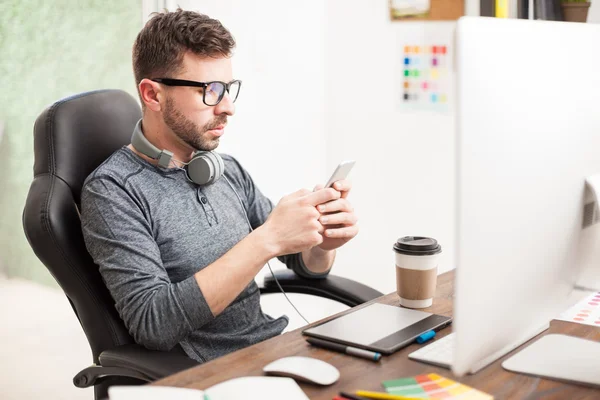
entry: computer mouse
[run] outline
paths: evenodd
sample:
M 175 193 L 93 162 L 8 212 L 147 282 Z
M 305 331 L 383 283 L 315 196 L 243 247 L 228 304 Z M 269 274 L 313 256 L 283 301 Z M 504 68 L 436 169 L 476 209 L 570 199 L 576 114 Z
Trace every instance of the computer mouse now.
M 274 375 L 292 378 L 296 380 L 321 385 L 329 385 L 335 383 L 339 378 L 340 374 L 338 369 L 332 365 L 324 361 L 314 358 L 298 356 L 291 356 L 278 359 L 270 363 L 263 368 L 264 372 L 269 375 Z

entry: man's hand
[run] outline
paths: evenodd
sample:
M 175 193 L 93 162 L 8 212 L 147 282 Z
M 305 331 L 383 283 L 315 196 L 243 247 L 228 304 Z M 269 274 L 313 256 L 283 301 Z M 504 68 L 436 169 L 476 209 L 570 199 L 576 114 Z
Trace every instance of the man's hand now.
M 333 188 L 340 193 L 339 198 L 329 202 L 318 204 L 317 209 L 321 215 L 318 220 L 324 228 L 323 237 L 323 241 L 318 246 L 324 250 L 332 250 L 340 247 L 352 239 L 358 234 L 357 217 L 352 206 L 347 198 L 352 186 L 350 180 L 341 180 L 334 183 Z M 322 186 L 317 186 L 314 193 L 318 193 L 322 191 Z
M 325 190 L 313 191 L 303 189 L 282 198 L 273 210 L 261 228 L 267 242 L 272 248 L 274 255 L 292 254 L 304 251 L 319 245 L 323 242 L 324 238 L 321 234 L 323 230 L 322 224 L 319 220 L 323 215 L 315 208 L 321 204 L 333 205 L 340 197 L 343 192 L 330 188 Z

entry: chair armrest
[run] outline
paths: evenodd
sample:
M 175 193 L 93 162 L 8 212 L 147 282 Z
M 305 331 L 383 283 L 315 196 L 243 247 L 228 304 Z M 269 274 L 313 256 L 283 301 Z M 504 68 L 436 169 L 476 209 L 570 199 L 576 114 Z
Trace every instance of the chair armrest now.
M 99 357 L 100 364 L 104 367 L 119 367 L 126 368 L 137 371 L 147 376 L 152 380 L 156 380 L 186 369 L 199 365 L 199 363 L 183 354 L 179 353 L 163 351 L 150 350 L 140 345 L 134 344 L 128 344 L 102 352 Z
M 320 279 L 306 279 L 298 276 L 291 270 L 279 270 L 273 271 L 278 281 L 286 293 L 298 293 L 314 295 L 325 298 L 337 301 L 351 307 L 356 306 L 379 297 L 383 296 L 383 293 L 361 283 L 345 278 L 329 274 L 326 278 Z M 260 289 L 261 294 L 272 293 L 281 293 L 273 276 L 269 274 L 264 279 L 263 285 Z
M 87 387 L 95 385 L 110 377 L 129 377 L 143 381 L 150 382 L 198 365 L 196 361 L 180 353 L 150 350 L 136 344 L 129 344 L 103 351 L 98 358 L 101 365 L 94 365 L 83 370 L 74 377 L 73 381 L 76 387 Z

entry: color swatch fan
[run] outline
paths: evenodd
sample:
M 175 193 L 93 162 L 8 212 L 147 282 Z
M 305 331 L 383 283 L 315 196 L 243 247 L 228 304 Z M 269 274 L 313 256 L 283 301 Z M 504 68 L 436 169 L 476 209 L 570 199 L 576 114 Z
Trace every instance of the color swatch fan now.
M 468 386 L 433 373 L 431 374 L 386 381 L 382 383 L 386 390 L 389 394 L 403 396 L 412 398 L 435 399 L 443 399 L 450 400 L 454 399 L 469 400 L 493 400 L 492 396 Z

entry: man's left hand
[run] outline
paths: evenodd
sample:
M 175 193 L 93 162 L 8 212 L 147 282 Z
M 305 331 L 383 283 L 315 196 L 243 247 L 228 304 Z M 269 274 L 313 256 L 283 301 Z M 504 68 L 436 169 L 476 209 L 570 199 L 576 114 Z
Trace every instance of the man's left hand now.
M 339 199 L 318 205 L 317 209 L 321 214 L 319 221 L 323 227 L 323 241 L 318 247 L 324 250 L 333 250 L 340 247 L 355 237 L 358 233 L 357 219 L 352 206 L 347 198 L 352 186 L 350 180 L 341 180 L 334 183 L 333 188 L 341 193 L 341 197 Z M 314 189 L 317 190 L 322 189 L 324 186 L 320 185 Z

